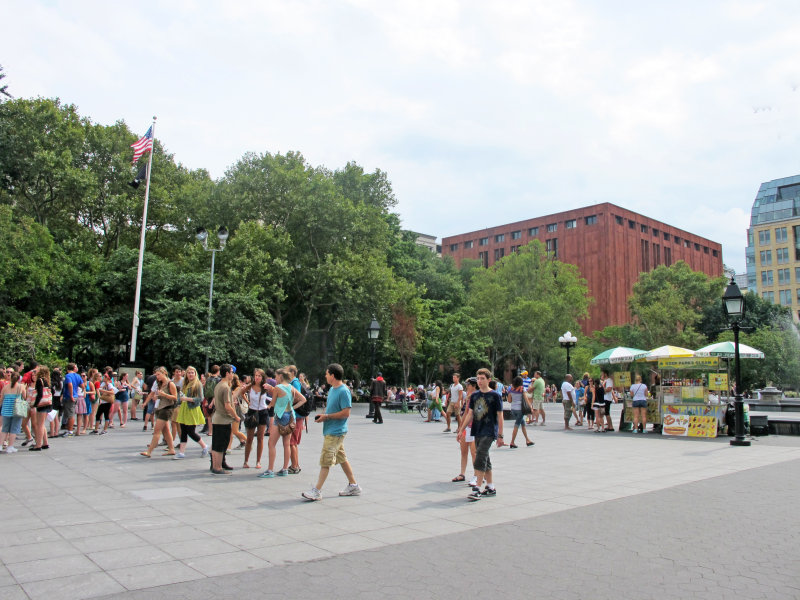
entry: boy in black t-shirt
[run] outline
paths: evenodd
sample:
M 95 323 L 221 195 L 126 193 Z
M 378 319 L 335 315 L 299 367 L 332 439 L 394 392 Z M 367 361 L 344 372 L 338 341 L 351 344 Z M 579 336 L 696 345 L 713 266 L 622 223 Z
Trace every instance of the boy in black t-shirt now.
M 473 393 L 470 398 L 470 406 L 461 422 L 458 432 L 459 436 L 465 424 L 472 422 L 471 433 L 475 438 L 476 448 L 476 454 L 473 466 L 478 483 L 469 495 L 467 500 L 474 501 L 497 495 L 493 482 L 492 468 L 489 456 L 489 450 L 493 442 L 497 441 L 497 447 L 503 447 L 503 407 L 501 395 L 489 387 L 491 372 L 484 368 L 477 371 L 477 379 L 479 390 Z M 478 484 L 485 478 L 486 484 L 485 489 L 481 491 Z

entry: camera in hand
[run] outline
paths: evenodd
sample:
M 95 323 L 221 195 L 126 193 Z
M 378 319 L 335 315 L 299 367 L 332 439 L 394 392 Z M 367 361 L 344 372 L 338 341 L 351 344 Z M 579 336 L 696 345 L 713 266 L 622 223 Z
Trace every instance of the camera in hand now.
M 321 420 L 322 416 L 321 414 L 317 414 L 314 419 L 316 421 L 314 422 L 319 422 Z

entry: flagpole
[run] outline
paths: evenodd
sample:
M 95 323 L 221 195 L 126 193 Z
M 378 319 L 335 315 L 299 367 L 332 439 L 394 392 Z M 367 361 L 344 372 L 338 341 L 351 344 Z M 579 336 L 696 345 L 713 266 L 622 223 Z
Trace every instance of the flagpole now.
M 146 186 L 142 222 L 139 253 L 134 307 L 130 354 L 130 362 L 134 363 L 136 359 L 136 350 L 139 320 L 139 313 L 141 290 L 141 285 L 145 244 L 147 218 L 152 161 L 155 147 L 155 126 L 157 117 L 153 115 L 153 122 L 151 131 L 152 135 L 152 147 L 150 151 L 147 174 Z

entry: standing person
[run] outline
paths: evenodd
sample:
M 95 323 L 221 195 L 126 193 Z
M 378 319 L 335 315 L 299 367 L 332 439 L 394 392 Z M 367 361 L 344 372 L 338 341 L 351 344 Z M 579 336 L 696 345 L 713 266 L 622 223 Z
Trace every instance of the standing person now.
M 515 441 L 519 428 L 521 427 L 523 435 L 526 441 L 526 446 L 531 447 L 535 443 L 530 440 L 525 427 L 525 415 L 523 412 L 523 403 L 527 403 L 529 408 L 528 400 L 525 397 L 525 389 L 523 385 L 523 379 L 520 375 L 513 379 L 511 388 L 508 393 L 511 400 L 511 404 L 510 408 L 512 417 L 515 421 L 510 446 L 512 449 L 517 448 Z
M 124 371 L 118 380 L 117 389 L 114 400 L 114 409 L 112 409 L 112 423 L 113 421 L 113 413 L 117 411 L 120 428 L 125 428 L 128 420 L 128 404 L 129 404 L 132 386 L 128 380 L 128 373 Z
M 247 387 L 246 392 L 249 401 L 248 410 L 245 420 L 245 427 L 247 435 L 243 468 L 249 468 L 249 459 L 254 437 L 256 437 L 257 444 L 256 453 L 256 468 L 260 469 L 263 452 L 265 432 L 269 426 L 270 420 L 268 406 L 272 399 L 268 392 L 265 371 L 257 367 L 254 371 L 252 384 Z
M 206 424 L 200 432 L 212 436 L 213 430 L 212 417 L 214 409 L 214 393 L 216 386 L 220 380 L 220 367 L 216 364 L 211 366 L 210 370 L 205 379 L 204 388 L 204 400 L 202 408 L 206 420 Z
M 194 367 L 188 366 L 185 372 L 185 378 L 179 405 L 177 419 L 180 429 L 180 443 L 178 451 L 173 458 L 177 460 L 184 458 L 187 441 L 189 437 L 201 446 L 203 458 L 208 455 L 208 447 L 195 430 L 197 425 L 203 425 L 205 421 L 201 406 L 203 399 L 203 390 Z
M 297 427 L 296 415 L 293 409 L 306 401 L 304 396 L 291 385 L 291 374 L 287 368 L 281 368 L 276 373 L 278 385 L 271 388 L 272 400 L 269 407 L 273 410 L 274 417 L 270 426 L 268 445 L 268 469 L 258 476 L 262 478 L 271 478 L 276 476 L 284 476 L 289 474 L 288 468 L 291 458 L 290 436 Z M 277 451 L 277 442 L 280 437 L 282 441 L 284 456 L 282 469 L 275 473 L 274 467 Z
M 600 378 L 594 379 L 593 400 L 592 408 L 594 409 L 595 417 L 595 432 L 599 432 L 604 431 L 603 423 L 604 419 L 605 404 L 604 399 L 604 385 Z
M 458 422 L 464 400 L 464 392 L 463 387 L 460 382 L 460 373 L 457 372 L 452 375 L 452 383 L 449 389 L 447 409 L 445 414 L 446 422 L 446 427 L 445 432 L 451 431 L 451 416 L 455 416 L 457 428 Z
M 473 465 L 475 473 L 476 484 L 468 496 L 468 500 L 476 501 L 486 497 L 497 496 L 493 478 L 492 466 L 489 454 L 490 447 L 495 440 L 498 448 L 503 446 L 503 405 L 501 395 L 490 388 L 491 373 L 487 368 L 478 369 L 477 376 L 478 390 L 471 395 L 469 407 L 457 431 L 460 436 L 466 424 L 471 422 L 471 433 L 475 437 L 476 451 L 476 457 Z M 480 490 L 480 482 L 485 479 L 486 483 L 484 490 Z
M 466 380 L 466 390 L 465 395 L 466 399 L 461 404 L 461 413 L 458 418 L 456 430 L 460 432 L 456 437 L 460 447 L 460 474 L 452 479 L 453 482 L 461 482 L 465 480 L 465 476 L 468 456 L 471 455 L 474 469 L 474 464 L 476 455 L 475 438 L 471 432 L 471 422 L 466 423 L 464 417 L 470 406 L 472 394 L 477 391 L 478 387 L 476 378 L 472 377 Z M 477 476 L 474 475 L 468 484 L 472 487 L 477 485 Z
M 575 412 L 575 389 L 572 384 L 573 378 L 571 374 L 566 374 L 565 379 L 561 387 L 564 421 L 564 429 L 567 430 L 573 430 L 569 425 L 571 417 Z
M 239 420 L 233 405 L 231 385 L 234 375 L 230 364 L 224 364 L 218 368 L 219 379 L 215 384 L 212 417 L 213 428 L 209 427 L 212 433 L 212 453 L 211 472 L 215 475 L 224 475 L 233 470 L 226 462 L 225 457 L 231 438 L 231 424 Z
M 39 451 L 49 448 L 46 429 L 45 427 L 47 415 L 52 408 L 52 394 L 49 368 L 44 365 L 39 365 L 33 377 L 34 382 L 33 386 L 35 391 L 34 401 L 31 408 L 31 419 L 35 441 L 34 445 L 29 448 L 30 451 Z
M 585 403 L 585 392 L 582 381 L 578 381 L 575 385 L 575 405 L 573 408 L 573 414 L 576 419 L 576 426 L 583 426 L 583 414 Z
M 54 438 L 58 436 L 58 428 L 61 421 L 62 410 L 63 381 L 61 370 L 59 367 L 55 367 L 52 372 L 51 377 L 51 387 L 53 395 L 53 401 L 52 410 L 56 410 L 56 414 L 50 421 L 50 430 L 49 437 Z
M 585 404 L 584 402 L 584 416 L 587 421 L 587 425 L 589 430 L 593 429 L 595 420 L 594 417 L 595 413 L 594 406 L 595 386 L 593 380 L 589 378 L 588 373 L 584 375 Z
M 178 398 L 178 393 L 174 383 L 170 379 L 166 367 L 157 367 L 155 373 L 157 381 L 154 385 L 153 393 L 157 401 L 157 407 L 155 411 L 155 424 L 151 440 L 146 451 L 139 454 L 150 459 L 153 450 L 158 444 L 163 433 L 168 448 L 163 454 L 174 456 L 175 452 L 170 427 L 171 418 Z
M 301 470 L 299 460 L 299 445 L 302 438 L 303 428 L 306 427 L 306 417 L 299 414 L 295 413 L 296 421 L 296 426 L 290 436 L 290 465 L 288 471 L 289 474 L 298 474 Z M 297 376 L 297 368 L 294 364 L 286 367 L 291 378 L 290 386 L 302 396 L 303 401 L 299 402 L 296 395 L 293 394 L 293 410 L 307 402 L 307 398 L 303 393 L 303 389 L 301 381 Z
M 14 406 L 18 399 L 25 399 L 26 395 L 26 386 L 21 382 L 19 373 L 15 371 L 10 376 L 9 382 L 2 389 L 3 397 L 2 408 L 0 412 L 2 415 L 2 430 L 0 433 L 0 449 L 4 444 L 8 444 L 4 452 L 10 454 L 18 451 L 14 445 L 17 436 L 21 431 L 22 416 L 14 416 Z
M 613 380 L 608 371 L 602 371 L 605 378 L 603 383 L 604 389 L 604 400 L 605 404 L 604 409 L 606 422 L 605 431 L 614 431 L 613 422 L 611 416 L 611 405 L 617 401 L 616 394 L 614 387 Z
M 86 407 L 86 414 L 84 418 L 84 433 L 88 432 L 90 428 L 96 431 L 98 426 L 97 421 L 97 413 L 100 407 L 99 396 L 99 388 L 102 381 L 102 377 L 98 369 L 93 368 L 89 370 L 88 374 L 85 378 L 85 395 L 84 399 Z
M 376 378 L 372 380 L 370 387 L 370 395 L 373 408 L 373 423 L 379 424 L 383 424 L 383 420 L 381 412 L 381 405 L 386 397 L 386 383 L 382 376 L 382 372 L 378 372 Z
M 143 431 L 147 431 L 148 420 L 151 424 L 151 431 L 155 426 L 155 419 L 154 415 L 157 386 L 157 381 L 156 370 L 144 380 L 143 389 Z
M 348 419 L 350 415 L 352 403 L 352 398 L 343 382 L 343 367 L 335 362 L 327 366 L 325 376 L 327 383 L 331 386 L 328 392 L 325 413 L 316 416 L 314 421 L 323 423 L 323 444 L 320 459 L 320 471 L 316 485 L 306 492 L 302 492 L 302 497 L 311 501 L 316 501 L 322 499 L 321 490 L 333 465 L 339 464 L 348 480 L 347 488 L 339 492 L 339 496 L 359 496 L 362 491 L 356 480 L 352 469 L 346 455 L 343 443 L 348 430 Z
M 76 363 L 69 363 L 67 366 L 67 372 L 64 383 L 64 390 L 62 393 L 62 409 L 63 415 L 67 422 L 67 430 L 63 435 L 68 437 L 74 435 L 76 405 L 79 398 L 79 394 L 84 388 L 84 381 L 78 373 L 78 369 Z M 84 399 L 80 396 L 80 403 Z
M 239 445 L 235 448 L 236 450 L 245 448 L 247 438 L 245 433 L 241 432 L 239 426 L 248 410 L 245 407 L 248 403 L 242 399 L 245 394 L 246 385 L 242 383 L 235 371 L 233 377 L 231 384 L 232 399 L 234 404 L 234 408 L 239 419 L 231 423 L 231 438 L 228 449 L 230 452 L 234 439 L 239 440 Z
M 529 390 L 532 394 L 532 409 L 531 413 L 532 419 L 532 424 L 536 425 L 540 416 L 541 418 L 540 426 L 545 426 L 546 418 L 544 407 L 543 407 L 545 391 L 545 382 L 540 371 L 536 370 L 534 374 L 534 378 Z
M 633 399 L 633 433 L 644 433 L 646 428 L 647 412 L 647 402 L 648 390 L 646 385 L 642 381 L 641 375 L 637 374 L 635 378 L 635 382 L 630 388 L 630 393 Z
M 170 423 L 173 439 L 179 439 L 179 429 L 177 421 L 177 410 L 182 392 L 183 380 L 183 368 L 179 365 L 174 365 L 172 368 L 173 373 L 172 380 L 176 387 L 178 400 L 176 402 L 176 410 L 173 411 L 171 421 Z
M 111 372 L 105 371 L 102 382 L 98 391 L 99 397 L 94 428 L 92 433 L 102 435 L 106 434 L 110 424 L 111 418 L 111 411 L 118 389 L 114 384 Z M 104 418 L 104 426 L 102 431 L 98 431 L 101 417 Z
M 141 371 L 136 371 L 133 381 L 131 382 L 130 397 L 130 421 L 138 421 L 137 413 L 138 405 L 142 398 L 143 374 Z

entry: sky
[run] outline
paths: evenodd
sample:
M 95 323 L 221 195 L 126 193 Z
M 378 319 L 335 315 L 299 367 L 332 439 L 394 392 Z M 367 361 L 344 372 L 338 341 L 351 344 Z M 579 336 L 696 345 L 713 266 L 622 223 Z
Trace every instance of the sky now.
M 386 171 L 398 201 L 396 208 L 406 228 L 442 237 L 608 201 L 722 243 L 724 263 L 742 273 L 750 211 L 760 183 L 800 173 L 800 4 L 796 0 L 635 2 L 619 0 L 372 1 L 362 0 L 256 0 L 141 2 L 4 0 L 0 58 L 14 97 L 59 97 L 99 124 L 124 120 L 134 132 L 143 134 L 156 114 L 156 136 L 177 161 L 191 169 L 205 168 L 218 179 L 246 153 L 300 151 L 310 164 L 336 169 L 353 160 L 368 171 Z

